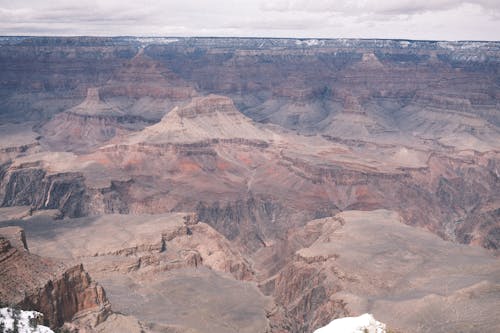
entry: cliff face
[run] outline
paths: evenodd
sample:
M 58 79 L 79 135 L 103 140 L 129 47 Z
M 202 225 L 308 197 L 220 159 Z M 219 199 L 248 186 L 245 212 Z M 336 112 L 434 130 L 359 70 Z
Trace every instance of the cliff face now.
M 0 299 L 3 304 L 37 311 L 42 313 L 47 324 L 54 328 L 60 327 L 66 322 L 72 321 L 75 316 L 93 316 L 93 326 L 97 325 L 105 319 L 109 311 L 109 303 L 101 286 L 92 281 L 87 272 L 85 272 L 82 265 L 78 265 L 68 268 L 60 264 L 29 253 L 26 247 L 21 246 L 26 243 L 24 238 L 15 239 L 17 235 L 24 236 L 22 229 L 13 227 L 0 228 L 0 274 L 2 283 L 0 285 Z
M 494 331 L 499 324 L 485 320 L 489 315 L 478 309 L 487 304 L 498 304 L 498 259 L 493 256 L 483 257 L 484 249 L 463 246 L 443 241 L 428 232 L 402 224 L 397 213 L 384 210 L 369 211 L 345 211 L 333 217 L 311 221 L 306 226 L 289 233 L 287 238 L 290 252 L 288 263 L 278 272 L 262 283 L 261 289 L 275 297 L 276 307 L 268 313 L 272 325 L 279 332 L 311 332 L 329 322 L 328 316 L 341 317 L 369 311 L 386 322 L 390 328 L 405 331 L 423 332 L 429 330 L 447 332 L 449 325 L 457 329 Z M 272 265 L 265 260 L 266 255 L 263 251 L 259 256 L 257 267 L 271 269 Z M 450 318 L 451 313 L 467 317 L 467 322 Z M 449 324 L 440 326 L 443 318 L 449 318 Z M 274 252 L 270 247 L 267 251 Z
M 200 90 L 232 96 L 244 112 L 254 119 L 279 124 L 288 128 L 315 133 L 320 129 L 340 137 L 350 133 L 346 128 L 333 120 L 348 117 L 351 122 L 354 115 L 344 116 L 344 112 L 355 112 L 364 123 L 357 129 L 371 132 L 389 131 L 405 126 L 407 117 L 414 117 L 415 113 L 410 106 L 416 104 L 429 106 L 456 112 L 480 115 L 498 125 L 498 115 L 493 111 L 499 92 L 494 87 L 498 74 L 498 43 L 450 43 L 407 41 L 397 41 L 321 40 L 310 46 L 291 40 L 247 40 L 234 47 L 233 40 L 193 39 L 165 45 L 152 45 L 145 50 L 146 54 L 172 68 L 180 76 L 199 84 Z M 191 60 L 179 67 L 179 62 L 186 58 Z M 363 133 L 358 131 L 353 135 L 358 137 Z
M 480 114 L 498 125 L 498 116 L 493 110 L 499 93 L 494 87 L 498 76 L 499 48 L 498 43 L 464 42 L 460 43 L 413 41 L 357 40 L 319 40 L 314 44 L 293 40 L 267 39 L 235 39 L 187 38 L 165 43 L 158 39 L 148 40 L 120 38 L 109 39 L 89 38 L 22 38 L 5 40 L 0 55 L 3 79 L 1 89 L 4 117 L 43 118 L 76 105 L 84 99 L 88 87 L 104 87 L 103 96 L 109 100 L 122 97 L 121 106 L 128 110 L 136 110 L 127 98 L 138 99 L 145 97 L 181 100 L 194 96 L 193 87 L 201 91 L 233 96 L 241 108 L 254 119 L 268 121 L 299 129 L 311 128 L 327 118 L 335 108 L 379 113 L 387 119 L 390 113 L 417 102 L 458 108 L 469 113 Z M 398 118 L 405 114 L 397 112 Z
M 306 265 L 301 264 L 299 260 L 285 267 L 274 282 L 274 296 L 278 306 L 269 313 L 269 317 L 271 324 L 277 332 L 308 332 L 329 322 L 330 317 L 341 318 L 349 315 L 349 310 L 346 303 L 340 298 L 336 299 L 332 296 L 340 290 L 338 282 L 332 279 L 327 280 L 327 273 L 323 272 L 323 265 L 310 263 Z M 323 259 L 321 262 L 327 261 Z
M 96 326 L 105 320 L 109 313 L 110 307 L 103 289 L 101 286 L 92 281 L 87 272 L 84 270 L 82 265 L 77 265 L 66 270 L 60 276 L 48 281 L 45 285 L 32 295 L 29 295 L 18 305 L 24 308 L 34 309 L 44 314 L 44 319 L 47 320 L 51 327 L 60 327 L 66 322 L 71 322 L 75 317 L 79 317 L 91 315 L 93 318 L 92 326 Z
M 36 209 L 59 209 L 69 216 L 81 216 L 89 213 L 86 208 L 88 195 L 86 194 L 86 190 L 81 174 L 69 173 L 48 174 L 43 168 L 35 166 L 25 166 L 9 168 L 5 166 L 0 193 L 0 200 L 3 206 L 21 206 L 26 205 L 31 206 Z

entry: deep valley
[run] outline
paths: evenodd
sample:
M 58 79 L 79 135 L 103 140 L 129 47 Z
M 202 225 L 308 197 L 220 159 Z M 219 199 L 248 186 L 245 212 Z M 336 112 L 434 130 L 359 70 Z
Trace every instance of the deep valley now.
M 334 39 L 185 38 L 1 37 L 0 48 L 0 304 L 42 312 L 49 326 L 82 332 L 186 332 L 311 333 L 336 318 L 371 313 L 395 332 L 498 332 L 500 328 L 500 90 L 500 43 Z

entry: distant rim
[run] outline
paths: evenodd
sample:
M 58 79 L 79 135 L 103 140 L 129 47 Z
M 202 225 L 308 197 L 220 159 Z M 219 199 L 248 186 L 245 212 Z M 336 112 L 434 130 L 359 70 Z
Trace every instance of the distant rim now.
M 260 40 L 264 39 L 271 40 L 347 40 L 357 41 L 359 40 L 370 41 L 396 41 L 419 42 L 439 42 L 462 43 L 470 42 L 485 43 L 496 43 L 500 42 L 500 39 L 496 40 L 487 40 L 471 39 L 457 40 L 435 39 L 417 39 L 395 38 L 356 38 L 334 37 L 277 37 L 237 36 L 159 36 L 137 35 L 111 35 L 107 36 L 97 35 L 0 35 L 0 38 L 69 38 L 67 39 L 76 38 L 114 39 L 122 38 L 153 39 L 235 39 L 245 39 Z

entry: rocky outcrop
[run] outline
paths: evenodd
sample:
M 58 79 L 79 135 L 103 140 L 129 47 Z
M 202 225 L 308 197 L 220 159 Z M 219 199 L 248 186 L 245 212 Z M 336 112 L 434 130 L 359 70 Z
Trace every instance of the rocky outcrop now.
M 287 332 L 308 332 L 329 322 L 330 318 L 342 317 L 350 314 L 346 302 L 340 298 L 335 299 L 334 294 L 340 290 L 339 284 L 327 279 L 327 273 L 323 272 L 324 268 L 324 263 L 318 263 L 315 265 L 312 263 L 301 264 L 299 261 L 288 265 L 279 273 L 274 282 L 274 291 L 273 295 L 278 305 L 269 315 L 271 321 L 271 325 L 278 328 L 277 332 L 282 331 L 285 327 Z
M 271 277 L 260 282 L 260 288 L 265 294 L 272 295 L 276 303 L 273 308 L 268 310 L 268 315 L 273 332 L 311 332 L 316 328 L 325 325 L 332 318 L 343 317 L 349 315 L 349 309 L 347 304 L 342 298 L 335 295 L 342 289 L 342 280 L 347 277 L 334 267 L 338 255 L 328 252 L 311 255 L 301 255 L 300 250 L 307 248 L 324 237 L 328 237 L 328 233 L 340 228 L 345 223 L 343 219 L 336 217 L 313 220 L 305 226 L 290 230 L 284 243 L 271 245 L 267 251 L 284 259 L 278 260 L 275 267 L 265 258 L 269 255 L 262 250 L 257 264 L 263 271 L 267 271 Z M 328 223 L 328 228 L 323 227 Z
M 33 310 L 43 313 L 46 324 L 54 328 L 62 326 L 66 322 L 72 321 L 75 316 L 94 317 L 93 326 L 97 325 L 105 319 L 110 309 L 105 293 L 101 286 L 92 281 L 82 265 L 77 265 L 69 268 L 59 263 L 29 253 L 23 245 L 24 238 L 22 229 L 13 227 L 0 228 L 0 278 L 2 282 L 0 286 L 0 300 L 2 304 L 20 307 L 27 310 Z M 8 241 L 14 239 L 19 235 L 19 240 Z
M 68 328 L 94 328 L 88 332 L 120 332 L 119 328 L 130 325 L 132 331 L 159 332 L 197 332 L 208 324 L 212 331 L 230 333 L 234 327 L 240 327 L 243 332 L 262 332 L 267 323 L 264 310 L 268 299 L 261 294 L 254 283 L 255 273 L 251 261 L 244 257 L 240 251 L 223 236 L 192 213 L 171 213 L 150 215 L 114 214 L 74 219 L 55 220 L 33 216 L 26 221 L 12 221 L 4 223 L 25 225 L 28 234 L 33 235 L 32 251 L 43 256 L 54 258 L 66 263 L 83 262 L 86 269 L 106 290 L 106 294 L 117 314 L 111 314 L 111 321 L 94 326 L 101 319 L 90 309 L 75 315 Z M 75 266 L 69 281 L 86 279 Z M 202 308 L 221 319 L 208 320 L 199 315 Z M 88 301 L 86 292 L 81 298 L 70 297 L 77 303 L 70 303 L 71 307 Z M 79 287 L 62 283 L 59 288 L 68 288 L 68 292 Z M 73 236 L 78 229 L 78 237 Z
M 93 328 L 105 320 L 110 311 L 110 306 L 103 288 L 99 285 L 92 281 L 88 273 L 84 270 L 82 265 L 78 265 L 65 270 L 61 276 L 56 276 L 53 280 L 49 280 L 46 284 L 33 294 L 27 296 L 18 305 L 23 308 L 33 309 L 44 314 L 44 318 L 51 327 L 60 327 L 66 322 L 70 322 L 77 318 L 85 317 L 87 318 L 91 317 L 90 326 Z
M 29 252 L 24 229 L 17 227 L 2 227 L 1 229 L 2 233 L 1 233 L 4 242 L 4 246 L 9 247 L 16 249 L 21 249 Z
M 237 251 L 232 249 L 230 243 L 221 235 L 205 223 L 199 223 L 182 225 L 168 230 L 163 230 L 156 241 L 139 244 L 114 250 L 96 252 L 93 256 L 112 257 L 120 258 L 125 261 L 117 267 L 115 262 L 113 267 L 109 267 L 110 270 L 118 270 L 125 273 L 134 272 L 140 275 L 153 276 L 155 273 L 185 268 L 194 268 L 205 266 L 217 271 L 227 273 L 239 280 L 252 280 L 255 274 L 249 262 Z M 98 270 L 106 270 L 105 258 L 101 267 L 94 262 Z M 98 258 L 92 260 L 98 261 Z
M 28 223 L 27 230 L 42 238 L 51 234 L 52 239 L 35 241 L 37 253 L 69 262 L 83 262 L 91 273 L 110 274 L 117 272 L 124 274 L 132 273 L 145 279 L 152 277 L 156 274 L 186 268 L 207 267 L 215 271 L 231 275 L 238 280 L 252 280 L 255 273 L 249 261 L 223 236 L 207 224 L 200 221 L 196 214 L 173 213 L 150 215 L 124 215 L 114 214 L 79 219 L 76 225 L 69 225 L 69 229 L 58 230 L 66 222 L 47 219 L 42 222 L 44 231 Z M 78 228 L 80 237 L 76 238 L 72 237 L 72 227 Z M 111 233 L 115 237 L 112 241 L 107 237 Z M 57 230 L 56 236 L 51 233 Z

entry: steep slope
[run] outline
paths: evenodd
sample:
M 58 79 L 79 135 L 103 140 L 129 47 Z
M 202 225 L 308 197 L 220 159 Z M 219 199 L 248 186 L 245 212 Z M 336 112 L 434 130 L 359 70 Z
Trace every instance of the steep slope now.
M 34 310 L 43 313 L 46 322 L 53 328 L 62 326 L 65 322 L 69 322 L 76 316 L 85 316 L 92 326 L 96 326 L 105 319 L 109 311 L 109 304 L 102 287 L 91 280 L 88 274 L 81 265 L 67 267 L 57 262 L 39 257 L 28 252 L 23 231 L 15 227 L 0 228 L 0 274 L 2 283 L 0 285 L 0 299 L 2 303 L 20 307 L 24 309 Z
M 345 211 L 333 217 L 312 221 L 306 225 L 307 233 L 299 230 L 289 236 L 290 240 L 299 241 L 290 263 L 263 285 L 264 289 L 274 294 L 285 318 L 275 315 L 274 325 L 281 327 L 292 324 L 292 332 L 302 332 L 323 326 L 331 320 L 328 316 L 342 317 L 348 314 L 358 315 L 369 312 L 393 329 L 409 332 L 448 332 L 450 327 L 456 331 L 467 331 L 496 332 L 500 324 L 494 314 L 499 305 L 499 279 L 500 261 L 497 257 L 481 249 L 446 242 L 427 232 L 401 224 L 401 216 L 393 212 L 384 210 L 370 211 Z M 338 316 L 338 311 L 332 304 L 343 304 L 346 314 Z

